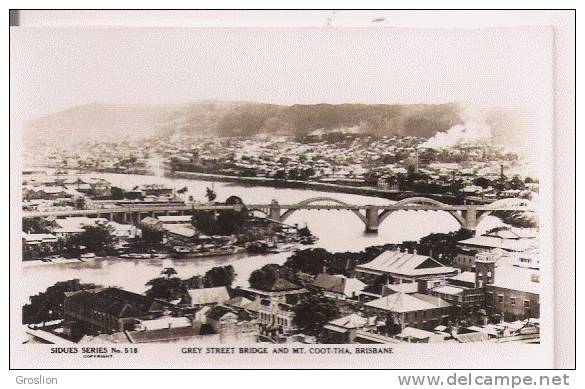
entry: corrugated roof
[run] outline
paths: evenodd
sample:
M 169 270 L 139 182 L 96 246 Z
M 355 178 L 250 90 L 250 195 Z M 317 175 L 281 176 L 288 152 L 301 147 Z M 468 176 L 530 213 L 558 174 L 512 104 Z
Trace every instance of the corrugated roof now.
M 476 279 L 476 275 L 475 272 L 465 271 L 453 277 L 449 278 L 449 280 L 461 281 L 462 282 L 474 284 Z
M 532 248 L 537 247 L 537 242 L 533 239 L 505 239 L 496 237 L 486 236 L 477 236 L 465 240 L 459 241 L 458 244 L 489 248 L 500 248 L 505 250 L 510 251 L 518 252 L 525 251 Z
M 463 289 L 461 288 L 446 285 L 444 286 L 439 286 L 432 289 L 431 290 L 438 293 L 450 295 L 459 295 L 463 293 Z
M 373 260 L 365 264 L 357 266 L 357 271 L 362 269 L 378 271 L 385 273 L 391 273 L 410 276 L 440 274 L 454 272 L 454 268 L 445 266 L 440 263 L 431 257 L 398 251 L 392 251 L 388 250 L 381 254 Z
M 67 298 L 84 306 L 88 309 L 92 309 L 101 312 L 106 313 L 118 318 L 127 317 L 138 317 L 146 315 L 152 312 L 158 312 L 163 311 L 166 306 L 171 306 L 171 304 L 167 303 L 142 295 L 134 293 L 117 288 L 99 288 L 80 291 L 67 297 Z
M 437 306 L 421 299 L 404 293 L 395 293 L 367 303 L 364 305 L 366 306 L 383 310 L 401 313 L 414 311 L 436 309 Z
M 351 314 L 341 318 L 330 321 L 328 324 L 333 326 L 342 327 L 347 329 L 360 328 L 366 325 L 368 321 L 368 319 L 359 315 L 355 314 Z
M 191 305 L 199 305 L 214 304 L 223 303 L 229 300 L 230 298 L 229 294 L 226 287 L 212 287 L 214 288 L 191 289 L 187 291 L 191 299 Z
M 512 266 L 499 266 L 495 268 L 493 286 L 513 290 L 521 291 L 535 294 L 539 294 L 540 290 L 540 283 L 533 281 L 539 278 L 539 271 L 531 269 Z
M 431 332 L 416 328 L 412 327 L 405 327 L 403 331 L 399 334 L 396 336 L 403 338 L 409 337 L 411 338 L 422 339 L 431 338 L 429 337 L 436 335 L 432 332 Z
M 322 273 L 317 276 L 313 283 L 314 286 L 324 289 L 331 292 L 343 294 L 349 297 L 355 292 L 357 293 L 365 288 L 366 284 L 359 280 L 354 278 L 348 278 L 342 275 L 336 275 L 324 274 Z

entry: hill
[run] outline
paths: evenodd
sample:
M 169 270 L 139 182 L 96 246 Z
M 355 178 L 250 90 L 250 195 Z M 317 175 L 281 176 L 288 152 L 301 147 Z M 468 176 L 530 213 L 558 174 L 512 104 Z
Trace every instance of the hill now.
M 446 131 L 455 125 L 463 123 L 461 106 L 453 103 L 430 105 L 343 104 L 337 105 L 325 104 L 284 106 L 273 104 L 208 100 L 194 103 L 163 105 L 96 103 L 82 105 L 32 120 L 25 124 L 26 136 L 65 139 L 111 139 L 129 136 L 145 136 L 177 133 L 214 134 L 221 136 L 249 136 L 259 133 L 302 134 L 319 129 L 327 131 L 344 128 L 357 128 L 360 132 L 378 135 L 406 135 L 430 138 L 438 132 Z

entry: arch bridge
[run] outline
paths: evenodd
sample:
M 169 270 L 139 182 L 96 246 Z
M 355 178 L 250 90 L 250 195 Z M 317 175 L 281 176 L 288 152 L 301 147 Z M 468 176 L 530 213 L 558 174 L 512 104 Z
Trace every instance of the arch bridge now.
M 395 203 L 386 205 L 362 205 L 350 204 L 331 197 L 313 197 L 291 205 L 279 204 L 275 199 L 268 205 L 246 205 L 249 210 L 258 210 L 266 214 L 269 219 L 282 223 L 295 212 L 299 210 L 344 210 L 351 211 L 364 223 L 366 232 L 376 232 L 383 221 L 394 212 L 401 210 L 414 211 L 443 211 L 449 213 L 464 229 L 473 230 L 488 216 L 497 211 L 534 212 L 534 207 L 532 202 L 526 199 L 515 198 L 498 200 L 492 203 L 483 205 L 472 204 L 456 205 L 446 204 L 434 199 L 423 197 L 406 198 Z
M 94 216 L 105 217 L 111 220 L 120 220 L 124 223 L 130 222 L 137 223 L 146 216 L 189 214 L 195 211 L 210 211 L 233 210 L 240 211 L 244 208 L 253 211 L 261 211 L 271 220 L 282 223 L 298 210 L 345 210 L 350 211 L 364 223 L 366 232 L 376 232 L 383 221 L 394 212 L 399 210 L 422 211 L 443 211 L 448 213 L 465 229 L 474 230 L 484 218 L 496 211 L 511 211 L 530 212 L 534 211 L 534 206 L 529 200 L 515 198 L 499 200 L 489 204 L 480 205 L 476 204 L 450 205 L 431 198 L 421 197 L 407 198 L 392 204 L 382 205 L 352 204 L 330 197 L 315 197 L 307 199 L 295 204 L 281 204 L 274 200 L 268 204 L 235 204 L 231 205 L 219 204 L 186 203 L 174 204 L 143 204 L 114 206 L 101 208 L 76 210 L 24 211 L 23 218 L 48 217 Z

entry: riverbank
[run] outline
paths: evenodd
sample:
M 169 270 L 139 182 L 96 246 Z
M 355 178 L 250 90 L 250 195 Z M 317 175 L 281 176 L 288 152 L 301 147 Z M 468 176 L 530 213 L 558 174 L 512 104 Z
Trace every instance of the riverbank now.
M 90 258 L 84 258 L 83 260 L 76 258 L 67 258 L 61 257 L 59 258 L 51 259 L 50 261 L 34 260 L 27 260 L 22 262 L 24 268 L 31 267 L 44 266 L 64 264 L 80 263 L 84 263 L 93 262 L 95 259 L 100 257 Z
M 370 187 L 365 187 L 319 182 L 315 182 L 295 180 L 281 180 L 264 177 L 250 177 L 180 171 L 165 171 L 164 177 L 173 178 L 195 180 L 202 180 L 210 182 L 235 183 L 245 186 L 256 186 L 274 188 L 308 190 L 312 190 L 325 192 L 367 196 L 381 198 L 393 201 L 399 201 L 406 198 L 417 197 L 424 197 L 433 199 L 448 204 L 454 204 L 456 199 L 454 195 L 444 194 L 422 193 L 410 191 L 387 190 Z M 147 173 L 140 174 L 120 172 L 94 171 L 86 171 L 79 171 L 83 174 L 101 174 L 106 173 L 125 175 L 138 175 L 154 177 L 156 175 Z M 478 199 L 469 199 L 476 203 L 488 203 L 491 201 Z
M 370 196 L 396 201 L 411 197 L 428 197 L 446 203 L 450 203 L 454 201 L 454 196 L 450 195 L 428 194 L 423 194 L 410 191 L 387 190 L 368 187 L 362 187 L 320 182 L 313 182 L 294 180 L 281 180 L 263 177 L 248 177 L 179 171 L 173 172 L 166 172 L 164 177 L 201 180 L 216 182 L 232 182 L 245 185 L 307 190 L 316 190 L 326 192 Z

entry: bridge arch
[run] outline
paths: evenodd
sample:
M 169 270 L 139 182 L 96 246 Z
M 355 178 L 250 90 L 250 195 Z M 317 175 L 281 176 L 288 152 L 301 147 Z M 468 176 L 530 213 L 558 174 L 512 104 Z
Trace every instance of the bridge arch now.
M 366 217 L 357 210 L 352 208 L 349 204 L 337 199 L 329 197 L 316 197 L 310 198 L 302 201 L 294 205 L 300 208 L 304 206 L 319 202 L 324 202 L 326 201 L 335 203 L 343 206 L 348 205 L 348 210 L 352 211 L 355 215 L 359 217 L 362 222 L 367 223 Z M 281 215 L 281 221 L 283 221 L 290 216 L 299 209 L 295 208 L 290 208 Z
M 431 198 L 421 197 L 413 197 L 409 198 L 406 198 L 395 203 L 394 205 L 398 206 L 419 205 L 432 205 L 437 207 L 442 208 L 448 207 L 448 205 L 437 200 Z M 453 216 L 462 227 L 466 227 L 466 221 L 464 216 L 460 214 L 456 211 L 450 211 L 446 210 L 445 212 L 447 212 Z M 380 213 L 379 219 L 380 224 L 393 212 L 396 210 L 385 210 Z

